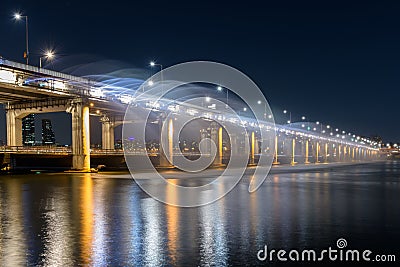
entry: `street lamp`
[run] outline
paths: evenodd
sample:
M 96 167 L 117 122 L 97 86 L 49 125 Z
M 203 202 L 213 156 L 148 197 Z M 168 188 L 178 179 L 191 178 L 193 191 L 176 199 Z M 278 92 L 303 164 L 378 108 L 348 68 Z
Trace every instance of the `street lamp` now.
M 151 61 L 150 64 L 151 67 L 159 66 L 160 67 L 160 71 L 161 83 L 162 95 L 164 95 L 163 79 L 163 68 L 162 64 L 158 64 L 153 61 Z
M 15 19 L 18 20 L 25 19 L 26 33 L 26 52 L 25 50 L 24 56 L 26 59 L 26 63 L 28 66 L 29 60 L 29 48 L 28 31 L 28 16 L 24 15 L 22 15 L 19 13 L 15 13 L 14 16 Z
M 228 108 L 228 91 L 230 90 L 226 89 L 226 108 Z M 223 87 L 221 86 L 217 86 L 217 91 L 222 92 L 223 91 Z
M 264 102 L 264 119 L 267 119 L 267 104 L 268 103 Z M 263 103 L 261 102 L 263 101 L 259 100 L 258 99 L 257 104 L 261 105 Z M 272 117 L 272 115 L 269 115 L 268 118 L 271 119 Z
M 292 119 L 291 118 L 291 112 L 289 112 L 289 118 L 290 119 L 286 122 L 289 124 L 290 127 Z M 286 114 L 288 113 L 288 111 L 287 110 L 283 110 L 283 113 Z
M 54 58 L 54 52 L 49 50 L 50 51 L 47 51 L 44 55 L 39 58 L 39 68 L 42 68 L 42 58 L 46 59 L 47 60 Z

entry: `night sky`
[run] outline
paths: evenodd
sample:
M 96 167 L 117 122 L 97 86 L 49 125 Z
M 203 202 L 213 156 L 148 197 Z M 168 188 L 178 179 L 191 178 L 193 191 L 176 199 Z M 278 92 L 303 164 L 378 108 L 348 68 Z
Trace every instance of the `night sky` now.
M 386 141 L 400 141 L 399 110 L 398 104 L 400 97 L 400 1 L 263 1 L 267 3 L 247 1 L 190 1 L 181 2 L 161 1 L 36 1 L 2 0 L 0 6 L 0 55 L 11 60 L 23 62 L 22 54 L 25 49 L 25 30 L 23 22 L 15 22 L 12 17 L 15 10 L 29 16 L 31 64 L 38 65 L 38 55 L 46 48 L 54 48 L 59 58 L 49 67 L 62 71 L 71 70 L 74 64 L 84 64 L 89 60 L 116 60 L 133 67 L 142 68 L 144 74 L 149 73 L 148 61 L 155 60 L 167 67 L 177 63 L 194 60 L 210 60 L 224 63 L 239 69 L 253 79 L 263 91 L 278 118 L 284 109 L 291 110 L 294 122 L 304 115 L 311 120 L 330 124 L 340 129 L 368 136 L 378 134 Z M 68 142 L 70 136 L 65 136 L 66 123 L 54 123 L 57 141 Z M 0 139 L 5 139 L 4 111 L 0 111 Z

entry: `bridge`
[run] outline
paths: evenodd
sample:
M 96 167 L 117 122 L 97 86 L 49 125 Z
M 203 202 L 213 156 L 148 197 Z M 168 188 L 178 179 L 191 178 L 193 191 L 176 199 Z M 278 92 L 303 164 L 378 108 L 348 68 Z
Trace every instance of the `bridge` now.
M 116 127 L 124 122 L 125 111 L 129 104 L 135 101 L 132 91 L 122 90 L 108 94 L 106 89 L 109 85 L 92 80 L 2 59 L 0 59 L 0 103 L 4 104 L 6 111 L 7 145 L 0 148 L 4 155 L 28 154 L 45 155 L 66 155 L 72 158 L 70 167 L 75 170 L 90 171 L 92 158 L 103 155 L 112 156 L 123 156 L 124 151 L 114 149 L 114 132 Z M 235 140 L 231 137 L 225 141 L 220 126 L 217 122 L 228 121 L 233 124 L 240 123 L 248 129 L 248 139 L 250 147 L 249 164 L 256 164 L 263 149 L 268 150 L 274 158 L 273 165 L 287 163 L 293 165 L 300 163 L 304 164 L 349 161 L 357 161 L 372 160 L 379 157 L 379 144 L 367 138 L 332 129 L 319 123 L 304 122 L 292 123 L 281 125 L 265 122 L 255 126 L 251 118 L 243 116 L 239 121 L 214 111 L 212 106 L 194 106 L 186 103 L 165 101 L 161 102 L 142 101 L 134 104 L 139 108 L 151 109 L 157 114 L 154 123 L 161 125 L 165 122 L 165 113 L 169 111 L 191 115 L 198 115 L 208 122 L 208 126 L 199 129 L 201 139 L 209 137 L 213 140 L 217 147 L 214 165 L 220 165 L 229 161 L 230 146 Z M 32 113 L 49 113 L 51 112 L 66 112 L 71 113 L 72 134 L 72 143 L 70 148 L 46 147 L 22 147 L 22 119 Z M 145 147 L 135 147 L 128 140 L 124 140 L 125 153 L 133 155 L 144 152 L 159 159 L 154 164 L 161 166 L 170 166 L 172 161 L 165 154 L 174 156 L 180 148 L 172 142 L 172 136 L 168 134 L 169 152 L 161 149 L 150 151 Z M 102 149 L 90 149 L 90 137 L 89 116 L 97 116 L 102 124 Z M 276 133 L 274 140 L 262 140 L 257 127 L 264 127 Z M 185 156 L 194 158 L 198 157 L 197 152 L 186 152 Z M 262 147 L 263 142 L 269 142 Z M 169 121 L 172 126 L 174 121 Z M 124 123 L 135 123 L 134 121 Z

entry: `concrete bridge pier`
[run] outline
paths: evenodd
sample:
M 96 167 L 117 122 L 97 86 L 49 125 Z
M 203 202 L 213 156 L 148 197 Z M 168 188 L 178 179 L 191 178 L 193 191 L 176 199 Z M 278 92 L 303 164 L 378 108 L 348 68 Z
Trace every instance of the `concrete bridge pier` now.
M 304 163 L 306 164 L 310 164 L 309 157 L 309 139 L 306 139 L 305 142 L 305 158 Z
M 17 110 L 13 109 L 7 109 L 6 114 L 6 118 L 7 138 L 7 146 L 22 146 L 22 117 Z
M 173 165 L 173 130 L 174 132 L 173 125 L 173 119 L 171 118 L 167 120 L 169 121 L 165 121 L 165 115 L 163 114 L 164 115 L 160 115 L 159 120 L 160 144 L 159 149 L 159 156 L 160 160 L 159 165 L 161 167 L 172 167 Z M 163 131 L 167 131 L 164 134 Z M 167 151 L 164 150 L 167 149 Z
M 278 138 L 279 134 L 276 134 L 274 142 L 275 142 L 274 147 L 274 158 L 273 165 L 279 165 L 280 163 L 278 159 L 279 149 L 279 140 Z
M 294 136 L 291 141 L 291 151 L 290 156 L 291 154 L 290 158 L 291 160 L 290 164 L 293 166 L 298 163 L 295 161 L 296 149 L 296 139 Z
M 320 143 L 317 141 L 316 140 L 315 147 L 315 163 L 320 163 L 319 159 L 320 155 Z
M 72 162 L 72 169 L 77 170 L 84 172 L 90 172 L 90 134 L 89 105 L 81 100 L 79 101 L 74 101 L 69 109 L 69 110 L 72 115 L 72 153 L 73 157 Z
M 232 134 L 228 137 L 230 137 L 230 146 L 231 156 L 233 156 L 237 157 L 240 152 L 239 151 L 238 145 L 239 147 L 238 136 L 236 134 Z
M 100 119 L 102 126 L 102 149 L 114 149 L 114 129 L 115 127 L 114 122 L 111 117 L 105 116 L 104 116 L 100 118 Z
M 210 134 L 211 140 L 215 143 L 217 151 L 216 150 L 216 155 L 213 164 L 214 165 L 219 166 L 217 165 L 222 165 L 223 149 L 222 133 L 223 131 L 222 127 L 218 124 L 214 122 L 212 122 L 210 128 Z
M 258 145 L 256 149 L 256 143 L 258 142 L 256 138 L 255 133 L 254 131 L 251 131 L 250 140 L 250 159 L 249 163 L 250 165 L 254 165 L 255 163 L 255 154 L 257 153 L 258 147 Z
M 324 163 L 328 163 L 329 151 L 329 146 L 328 142 L 325 142 L 324 147 Z

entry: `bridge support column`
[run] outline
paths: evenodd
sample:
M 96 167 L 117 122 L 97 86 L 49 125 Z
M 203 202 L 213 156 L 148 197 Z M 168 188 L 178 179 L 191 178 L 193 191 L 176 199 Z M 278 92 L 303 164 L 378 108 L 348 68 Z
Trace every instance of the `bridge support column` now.
M 237 135 L 236 134 L 232 134 L 228 137 L 230 137 L 231 155 L 232 156 L 238 156 L 239 152 L 240 153 L 238 148 L 239 144 Z
M 307 139 L 305 143 L 305 159 L 304 163 L 306 164 L 309 164 L 310 163 L 309 158 L 309 140 Z
M 255 136 L 254 151 L 255 154 L 259 154 L 260 153 L 260 149 L 259 138 L 258 140 L 257 136 Z
M 222 145 L 222 127 L 218 127 L 218 124 L 214 123 L 212 123 L 211 126 L 211 141 L 212 139 L 217 147 L 216 156 L 214 160 L 213 165 L 222 165 L 222 158 L 223 154 Z
M 90 170 L 90 131 L 89 110 L 89 106 L 85 104 L 81 101 L 82 102 L 76 102 L 72 104 L 74 106 L 71 108 L 72 118 L 72 150 L 73 158 L 72 169 L 87 172 L 91 171 Z
M 160 167 L 172 167 L 173 165 L 173 120 L 171 117 L 168 121 L 166 127 L 167 132 L 166 134 L 162 134 L 163 129 L 164 119 L 162 115 L 159 120 L 160 134 L 160 144 L 159 148 L 160 164 L 159 162 Z M 167 149 L 167 154 L 165 153 L 165 149 Z
M 251 133 L 251 150 L 250 154 L 251 152 L 250 159 L 250 164 L 255 164 L 255 154 L 256 144 L 257 140 L 256 142 L 255 132 L 253 130 Z
M 292 140 L 292 144 L 291 163 L 292 166 L 296 164 L 298 162 L 295 162 L 295 154 L 296 142 L 296 138 L 293 138 Z
M 200 132 L 201 140 L 204 140 L 206 141 L 202 141 L 204 142 L 202 146 L 206 154 L 209 155 L 211 150 L 210 145 L 210 141 L 205 139 L 209 138 L 209 133 L 207 129 L 201 129 Z
M 274 154 L 274 158 L 273 165 L 277 165 L 281 163 L 278 160 L 278 135 L 276 135 L 275 138 L 275 144 L 274 148 L 275 148 Z
M 324 159 L 324 162 L 327 163 L 328 163 L 328 159 L 329 147 L 328 143 L 325 143 Z
M 319 163 L 319 154 L 320 146 L 318 140 L 316 143 L 316 156 L 315 163 Z
M 99 120 L 101 120 L 102 126 L 102 149 L 114 149 L 114 124 L 112 120 L 108 117 L 103 117 Z
M 7 138 L 7 146 L 22 146 L 22 118 L 19 118 L 18 115 L 14 109 L 8 109 L 6 114 L 6 118 Z

